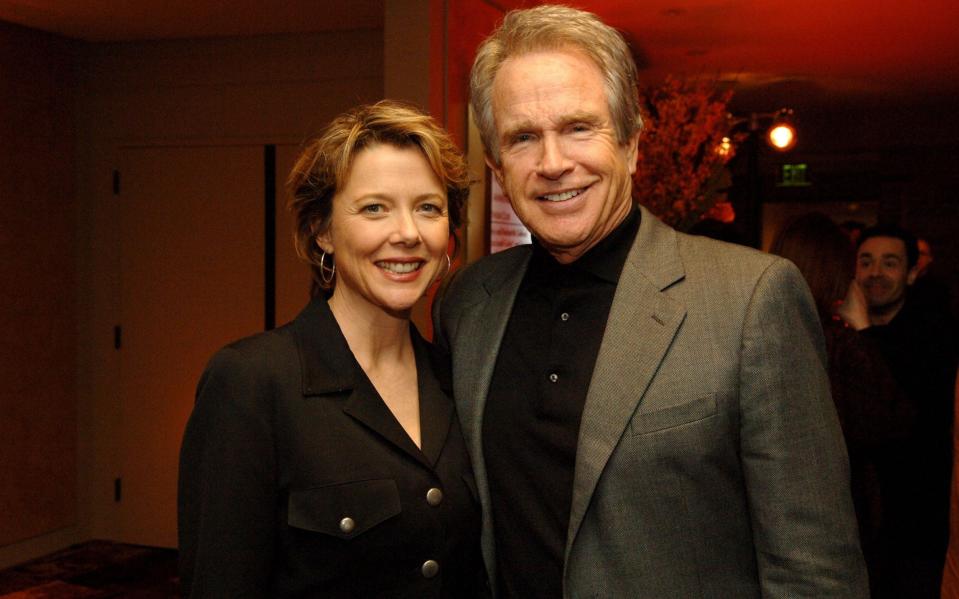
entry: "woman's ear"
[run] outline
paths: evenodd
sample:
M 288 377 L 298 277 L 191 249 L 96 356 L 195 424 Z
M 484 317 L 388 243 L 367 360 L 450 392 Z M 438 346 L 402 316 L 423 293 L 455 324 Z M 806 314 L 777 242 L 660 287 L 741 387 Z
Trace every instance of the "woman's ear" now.
M 329 231 L 325 232 L 317 235 L 314 239 L 314 241 L 318 247 L 319 247 L 328 254 L 333 254 L 334 252 L 332 241 L 330 238 Z

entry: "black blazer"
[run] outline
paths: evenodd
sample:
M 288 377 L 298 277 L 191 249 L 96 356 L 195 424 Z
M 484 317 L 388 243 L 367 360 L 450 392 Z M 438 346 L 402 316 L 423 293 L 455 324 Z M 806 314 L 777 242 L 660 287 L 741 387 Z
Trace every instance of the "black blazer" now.
M 199 382 L 194 410 L 188 423 L 181 448 L 178 503 L 181 583 L 185 594 L 194 597 L 463 597 L 477 594 L 485 586 L 479 554 L 479 512 L 463 438 L 452 405 L 435 372 L 436 361 L 430 347 L 411 326 L 417 366 L 422 432 L 422 451 L 409 438 L 355 360 L 325 300 L 314 300 L 288 325 L 235 342 L 216 353 Z

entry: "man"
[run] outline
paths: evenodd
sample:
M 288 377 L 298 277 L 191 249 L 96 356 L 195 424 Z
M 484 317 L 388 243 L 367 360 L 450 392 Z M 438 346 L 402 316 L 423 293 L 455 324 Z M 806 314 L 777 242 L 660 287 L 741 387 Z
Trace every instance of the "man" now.
M 455 398 L 470 451 L 484 515 L 483 550 L 494 593 L 502 597 L 744 598 L 755 597 L 864 597 L 867 585 L 849 493 L 846 455 L 824 372 L 821 327 L 799 271 L 782 259 L 700 237 L 682 236 L 630 201 L 640 128 L 635 66 L 622 37 L 591 14 L 565 7 L 542 6 L 507 14 L 501 27 L 480 47 L 471 75 L 471 99 L 487 152 L 487 161 L 522 221 L 531 229 L 536 243 L 490 256 L 462 272 L 434 308 L 436 342 L 452 353 Z
M 957 362 L 955 341 L 947 312 L 930 310 L 930 306 L 912 297 L 909 290 L 918 275 L 919 246 L 914 236 L 896 225 L 881 225 L 864 230 L 857 249 L 856 280 L 865 295 L 871 325 L 860 333 L 875 340 L 897 384 L 916 413 L 915 424 L 902 430 L 902 439 L 882 448 L 878 471 L 883 507 L 881 537 L 886 549 L 884 576 L 889 597 L 937 597 L 948 538 L 949 488 L 952 458 L 953 397 Z
M 856 279 L 862 289 L 867 301 L 870 321 L 872 325 L 886 325 L 899 313 L 905 303 L 907 288 L 915 282 L 918 272 L 917 263 L 919 254 L 916 239 L 909 233 L 895 225 L 883 225 L 864 230 L 858 242 L 856 269 Z

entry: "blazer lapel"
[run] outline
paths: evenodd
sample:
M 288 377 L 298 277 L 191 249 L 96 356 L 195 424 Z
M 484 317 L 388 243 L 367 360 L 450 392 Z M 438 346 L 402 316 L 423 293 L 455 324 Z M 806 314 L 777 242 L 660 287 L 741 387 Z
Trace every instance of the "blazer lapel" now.
M 676 245 L 676 233 L 642 208 L 641 226 L 620 277 L 585 403 L 579 434 L 566 553 L 567 559 L 600 476 L 664 357 L 686 314 L 685 307 L 661 292 L 683 278 L 684 272 Z
M 421 451 L 430 466 L 435 466 L 445 445 L 454 414 L 453 404 L 448 392 L 451 394 L 451 390 L 444 391 L 438 378 L 436 369 L 442 367 L 438 365 L 431 367 L 430 348 L 411 324 L 411 334 L 416 355 L 420 409 L 421 435 Z
M 502 256 L 503 262 L 483 283 L 483 296 L 478 298 L 476 303 L 463 308 L 452 345 L 452 358 L 454 377 L 454 395 L 457 410 L 473 468 L 474 477 L 483 515 L 483 526 L 481 548 L 491 583 L 495 589 L 495 557 L 489 488 L 484 459 L 482 439 L 483 416 L 488 393 L 500 346 L 513 306 L 517 292 L 527 267 L 530 253 L 528 246 L 525 251 L 518 249 L 510 250 L 516 258 L 509 260 Z
M 489 388 L 500 346 L 519 286 L 523 278 L 529 258 L 529 251 L 521 254 L 518 260 L 507 262 L 484 281 L 483 286 L 486 295 L 464 310 L 456 333 L 459 342 L 453 343 L 454 395 L 464 434 L 467 439 L 473 459 L 482 462 L 482 418 Z
M 381 437 L 427 467 L 432 467 L 432 463 L 405 432 L 356 361 L 326 301 L 316 297 L 294 320 L 294 331 L 297 341 L 303 379 L 302 390 L 305 397 L 317 398 L 334 393 L 351 392 L 343 408 L 344 412 Z M 435 408 L 436 397 L 428 403 L 433 423 L 443 418 L 442 409 Z M 420 349 L 417 353 L 418 379 L 423 378 L 422 371 L 429 369 L 422 367 Z M 413 343 L 423 343 L 416 332 Z M 447 427 L 451 416 L 451 407 L 446 415 Z

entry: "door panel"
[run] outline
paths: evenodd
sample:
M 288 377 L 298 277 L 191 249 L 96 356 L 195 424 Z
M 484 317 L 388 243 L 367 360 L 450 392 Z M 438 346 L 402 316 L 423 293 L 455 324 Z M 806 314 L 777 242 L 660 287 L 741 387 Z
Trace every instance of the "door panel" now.
M 122 347 L 120 356 L 121 454 L 122 499 L 119 508 L 121 541 L 169 547 L 176 546 L 176 484 L 178 452 L 184 426 L 192 408 L 196 383 L 211 354 L 228 342 L 262 330 L 264 317 L 263 146 L 256 146 L 217 147 L 121 148 L 121 180 L 121 292 Z
M 287 207 L 290 197 L 286 189 L 286 180 L 301 149 L 295 145 L 278 145 L 276 149 L 276 252 L 276 325 L 279 326 L 292 320 L 306 304 L 309 299 L 311 275 L 308 265 L 298 258 L 294 249 L 293 232 L 295 224 L 293 216 Z

